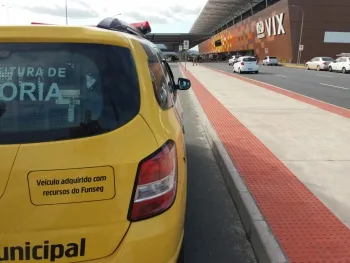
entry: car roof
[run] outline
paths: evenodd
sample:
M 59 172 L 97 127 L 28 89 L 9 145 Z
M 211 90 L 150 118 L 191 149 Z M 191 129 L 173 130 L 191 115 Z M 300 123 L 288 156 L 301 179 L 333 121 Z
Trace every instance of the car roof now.
M 57 25 L 38 23 L 32 23 L 32 25 L 24 26 L 0 26 L 0 31 L 3 42 L 50 42 L 60 43 L 68 42 L 85 43 L 116 44 L 125 47 L 130 47 L 130 42 L 128 39 L 136 40 L 148 45 L 150 48 L 157 49 L 159 48 L 145 37 L 147 33 L 151 32 L 151 28 L 148 22 L 129 24 L 123 21 L 113 17 L 107 17 L 101 21 L 97 26 L 79 26 Z
M 111 43 L 126 47 L 130 47 L 130 43 L 127 39 L 129 35 L 122 32 L 101 29 L 96 27 L 82 26 L 70 26 L 48 25 L 31 25 L 27 26 L 0 26 L 0 31 L 2 42 L 55 42 L 62 43 L 66 42 L 79 43 L 102 43 L 106 44 Z

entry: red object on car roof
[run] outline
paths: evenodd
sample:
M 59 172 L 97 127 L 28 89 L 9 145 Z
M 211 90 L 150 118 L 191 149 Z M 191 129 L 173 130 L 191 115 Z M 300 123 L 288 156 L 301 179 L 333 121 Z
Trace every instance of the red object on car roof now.
M 138 29 L 144 34 L 152 33 L 151 32 L 151 27 L 148 21 L 144 21 L 144 22 L 133 23 L 129 24 L 131 25 Z

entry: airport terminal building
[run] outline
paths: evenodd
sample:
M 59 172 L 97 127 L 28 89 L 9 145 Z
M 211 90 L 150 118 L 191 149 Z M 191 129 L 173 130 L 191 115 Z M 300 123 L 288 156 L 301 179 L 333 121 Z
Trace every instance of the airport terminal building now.
M 350 53 L 350 0 L 262 0 L 258 2 L 249 0 L 235 0 L 227 1 L 221 0 L 213 2 L 209 0 L 189 33 L 202 33 L 211 29 L 213 36 L 199 45 L 199 54 L 206 56 L 214 54 L 223 55 L 243 54 L 258 55 L 261 60 L 266 56 L 276 56 L 282 62 L 297 62 L 299 50 L 300 48 L 300 62 L 303 63 L 315 56 L 329 56 L 334 57 L 341 53 Z

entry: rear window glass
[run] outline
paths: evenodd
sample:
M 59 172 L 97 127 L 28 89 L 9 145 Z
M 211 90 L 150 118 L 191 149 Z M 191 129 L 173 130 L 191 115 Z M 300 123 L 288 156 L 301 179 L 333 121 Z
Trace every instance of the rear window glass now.
M 243 58 L 243 61 L 246 62 L 256 62 L 257 61 L 256 58 L 252 57 L 248 57 L 250 58 Z
M 325 61 L 332 61 L 335 59 L 328 57 L 323 57 L 322 60 Z
M 140 105 L 139 87 L 135 64 L 130 50 L 122 47 L 96 44 L 50 43 L 13 43 L 9 44 L 0 44 L 0 144 L 27 143 L 62 140 L 92 136 L 115 130 L 128 122 L 138 114 Z

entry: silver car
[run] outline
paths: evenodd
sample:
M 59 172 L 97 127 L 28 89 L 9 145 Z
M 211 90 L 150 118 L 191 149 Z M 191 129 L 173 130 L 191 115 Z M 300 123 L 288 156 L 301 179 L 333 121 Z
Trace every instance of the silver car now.
M 318 70 L 316 71 L 324 70 L 328 70 L 329 68 L 329 64 L 334 61 L 334 59 L 330 57 L 316 57 L 310 60 L 311 61 L 306 62 L 305 66 L 307 70 L 314 69 Z

